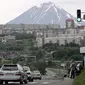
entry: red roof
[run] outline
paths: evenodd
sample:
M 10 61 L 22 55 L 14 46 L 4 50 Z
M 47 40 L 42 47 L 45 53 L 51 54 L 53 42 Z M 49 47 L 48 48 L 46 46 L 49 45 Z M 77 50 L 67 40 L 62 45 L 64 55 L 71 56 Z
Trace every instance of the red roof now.
M 85 28 L 85 26 L 77 26 L 77 28 Z
M 74 19 L 70 19 L 70 18 L 65 21 L 74 21 Z

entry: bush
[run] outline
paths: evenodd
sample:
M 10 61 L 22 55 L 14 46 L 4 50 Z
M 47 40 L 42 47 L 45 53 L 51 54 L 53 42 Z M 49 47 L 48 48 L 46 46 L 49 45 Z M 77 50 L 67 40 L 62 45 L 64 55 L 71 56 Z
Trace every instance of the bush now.
M 36 64 L 36 68 L 39 70 L 42 75 L 44 75 L 46 73 L 45 68 L 46 70 L 46 65 L 44 61 L 38 61 Z
M 77 76 L 74 80 L 72 85 L 85 85 L 85 67 L 84 69 L 79 76 Z
M 48 61 L 48 66 L 51 67 L 52 67 L 53 64 L 51 60 Z

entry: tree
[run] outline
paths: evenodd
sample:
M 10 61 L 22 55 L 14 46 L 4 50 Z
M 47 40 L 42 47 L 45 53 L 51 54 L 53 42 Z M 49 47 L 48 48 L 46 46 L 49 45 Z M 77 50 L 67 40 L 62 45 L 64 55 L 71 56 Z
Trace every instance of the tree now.
M 76 61 L 80 61 L 83 60 L 83 56 L 75 54 L 76 55 L 72 55 L 71 58 Z
M 63 48 L 59 48 L 54 52 L 52 54 L 53 58 L 57 60 L 63 60 L 61 59 L 68 60 L 69 58 L 72 59 L 72 58 L 77 60 L 78 59 L 79 59 L 80 54 L 79 50 L 80 51 L 79 47 L 61 47 Z M 78 55 L 74 57 L 70 57 L 72 56 L 74 56 L 72 55 Z
M 48 66 L 51 67 L 52 67 L 53 64 L 51 60 L 48 61 Z
M 36 39 L 36 38 L 34 34 L 32 34 L 28 33 L 30 34 L 24 33 L 20 34 L 22 33 L 18 33 L 15 35 L 16 39 L 16 40 L 29 39 Z
M 46 72 L 45 68 L 46 70 L 46 65 L 45 61 L 41 60 L 39 61 L 37 61 L 36 66 L 36 67 L 40 72 L 43 76 Z
M 45 53 L 44 52 L 43 50 L 39 49 L 38 50 L 36 53 L 36 59 L 38 60 L 42 58 L 44 58 Z

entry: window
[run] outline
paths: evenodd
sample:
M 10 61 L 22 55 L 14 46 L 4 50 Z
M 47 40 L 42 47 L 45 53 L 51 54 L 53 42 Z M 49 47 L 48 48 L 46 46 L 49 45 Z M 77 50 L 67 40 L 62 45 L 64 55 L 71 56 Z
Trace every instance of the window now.
M 58 39 L 57 41 L 58 45 L 60 42 Z
M 46 33 L 46 37 L 48 37 L 48 33 Z
M 71 31 L 67 30 L 67 34 L 70 34 L 70 32 Z
M 18 69 L 17 65 L 4 65 L 2 68 L 2 70 L 12 70 L 10 71 L 14 70 L 18 70 Z
M 24 70 L 22 66 L 20 65 L 18 65 L 18 66 L 21 72 L 22 71 Z
M 75 43 L 75 40 L 71 41 L 74 43 Z
M 52 43 L 51 39 L 50 41 L 49 39 L 49 43 Z
M 65 42 L 66 45 L 68 43 L 66 39 Z

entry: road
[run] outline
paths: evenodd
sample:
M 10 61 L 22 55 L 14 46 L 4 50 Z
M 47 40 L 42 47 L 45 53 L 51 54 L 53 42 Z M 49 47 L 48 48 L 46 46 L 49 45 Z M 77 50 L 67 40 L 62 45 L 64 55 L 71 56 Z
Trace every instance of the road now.
M 62 78 L 56 77 L 55 78 L 56 73 L 48 69 L 46 69 L 47 73 L 47 75 L 42 76 L 42 80 L 34 80 L 33 82 L 29 82 L 28 80 L 28 84 L 22 84 L 25 85 L 72 85 L 72 81 L 74 80 L 68 78 L 64 78 L 60 77 Z M 9 85 L 20 85 L 17 81 L 16 83 L 9 82 Z M 53 77 L 53 75 L 54 75 L 54 76 Z M 4 83 L 4 85 L 5 85 L 5 84 Z
M 71 79 L 67 79 L 63 80 L 36 80 L 33 82 L 28 82 L 28 84 L 22 84 L 25 85 L 71 85 L 72 81 Z M 9 84 L 7 85 L 21 85 L 17 82 L 15 83 L 9 82 Z M 5 85 L 5 84 L 4 83 L 4 85 Z

